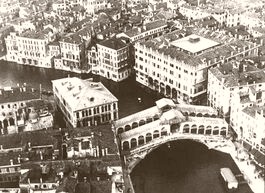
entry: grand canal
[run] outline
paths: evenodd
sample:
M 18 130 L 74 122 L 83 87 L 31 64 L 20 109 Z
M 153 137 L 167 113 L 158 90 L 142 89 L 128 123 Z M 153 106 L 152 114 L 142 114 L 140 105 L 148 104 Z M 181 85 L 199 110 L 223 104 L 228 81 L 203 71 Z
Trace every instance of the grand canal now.
M 42 88 L 46 90 L 52 90 L 52 85 L 51 80 L 72 76 L 71 77 L 75 76 L 84 79 L 88 78 L 92 78 L 96 81 L 100 81 L 118 98 L 119 102 L 119 117 L 123 117 L 136 112 L 143 109 L 153 106 L 155 102 L 159 97 L 159 96 L 155 94 L 147 93 L 144 89 L 137 85 L 133 79 L 127 80 L 119 84 L 109 80 L 97 76 L 89 75 L 82 75 L 58 70 L 37 68 L 36 67 L 20 65 L 12 63 L 8 63 L 4 61 L 0 61 L 0 88 L 3 87 L 15 86 L 19 83 L 21 85 L 25 83 L 28 85 L 38 89 L 41 83 Z M 138 98 L 141 98 L 141 102 L 138 101 Z
M 236 174 L 241 174 L 238 168 L 231 158 L 230 155 L 213 150 L 209 150 L 205 145 L 189 140 L 181 140 L 179 141 L 175 141 L 161 146 L 152 152 L 134 168 L 131 176 L 136 193 L 225 193 L 226 191 L 224 186 L 222 183 L 219 172 L 220 168 L 225 167 L 229 167 Z M 247 184 L 241 184 L 235 193 L 251 193 L 251 190 Z
M 220 193 L 224 192 L 223 186 L 221 186 L 218 176 L 219 169 L 222 167 L 230 167 L 233 171 L 240 172 L 229 155 L 207 149 L 206 147 L 194 142 L 182 142 L 178 141 L 171 144 L 169 148 L 165 145 L 150 153 L 134 170 L 132 174 L 133 183 L 135 184 L 136 193 Z M 0 61 L 0 87 L 16 86 L 18 84 L 26 84 L 38 89 L 41 83 L 43 89 L 48 90 L 52 90 L 52 85 L 51 80 L 67 77 L 68 75 L 83 78 L 93 78 L 97 81 L 101 81 L 119 100 L 119 116 L 123 117 L 147 108 L 153 106 L 155 102 L 160 96 L 148 92 L 135 83 L 133 79 L 128 80 L 118 84 L 105 79 L 90 75 L 82 75 L 51 69 L 44 69 L 28 66 L 24 66 Z M 243 193 L 250 193 L 251 191 L 247 185 L 242 185 L 238 192 Z M 137 100 L 141 97 L 141 103 Z

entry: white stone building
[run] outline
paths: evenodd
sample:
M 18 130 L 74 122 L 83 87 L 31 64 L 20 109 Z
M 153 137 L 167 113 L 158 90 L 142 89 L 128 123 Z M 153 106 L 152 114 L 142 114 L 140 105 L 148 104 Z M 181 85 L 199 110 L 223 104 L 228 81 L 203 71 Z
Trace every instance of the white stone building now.
M 256 102 L 255 98 L 253 99 L 251 92 L 247 93 L 248 92 L 239 92 L 233 94 L 232 97 L 231 120 L 231 125 L 236 133 L 238 140 L 240 140 L 245 148 L 249 151 L 251 155 L 258 164 L 264 167 L 265 153 L 265 127 L 264 129 L 265 121 L 265 104 L 264 100 L 261 102 Z
M 59 40 L 60 48 L 60 57 L 57 57 L 54 62 L 55 62 L 55 68 L 58 69 L 75 72 L 78 73 L 84 72 L 88 72 L 90 71 L 90 67 L 87 63 L 87 59 L 86 52 L 85 47 L 86 49 L 86 43 L 87 41 L 78 33 L 74 33 L 76 34 L 68 35 L 63 37 Z M 90 36 L 89 38 L 88 42 L 89 40 L 90 42 Z
M 52 36 L 52 32 L 51 32 L 47 30 L 45 32 L 41 31 L 40 32 L 32 31 L 29 30 L 19 35 L 15 33 L 10 33 L 10 35 L 6 38 L 5 39 L 7 51 L 7 55 L 6 57 L 7 61 L 17 62 L 17 63 L 26 65 L 30 65 L 38 67 L 51 68 L 51 59 L 52 58 L 48 57 L 47 51 L 48 52 L 47 46 L 50 38 Z
M 99 74 L 100 75 L 107 78 L 117 82 L 121 81 L 127 78 L 131 73 L 131 66 L 128 62 L 129 50 L 128 45 L 127 45 L 121 40 L 116 38 L 112 38 L 99 42 L 97 45 L 98 56 Z
M 167 25 L 166 21 L 162 20 L 157 20 L 147 23 L 146 23 L 141 27 L 136 27 L 132 29 L 122 33 L 118 34 L 117 37 L 124 37 L 129 38 L 130 42 L 134 43 L 135 42 L 141 40 L 146 40 L 162 35 L 165 31 L 167 27 Z
M 209 69 L 208 74 L 208 87 L 207 91 L 208 99 L 208 105 L 220 110 L 223 113 L 228 116 L 231 109 L 231 99 L 233 93 L 242 92 L 252 92 L 254 99 L 258 102 L 265 101 L 265 74 L 263 68 L 259 68 L 250 63 L 246 61 L 233 61 L 220 65 L 217 67 Z
M 53 90 L 56 102 L 58 106 L 63 113 L 66 120 L 73 128 L 77 127 L 95 125 L 102 123 L 106 123 L 110 121 L 118 119 L 118 100 L 112 93 L 108 91 L 102 83 L 98 82 L 92 82 L 90 79 L 84 80 L 75 77 L 71 78 L 65 78 L 52 81 L 53 86 Z
M 159 92 L 162 94 L 184 103 L 193 104 L 201 104 L 206 97 L 207 85 L 207 74 L 208 68 L 232 59 L 238 56 L 243 56 L 251 54 L 257 55 L 259 45 L 252 43 L 235 39 L 223 34 L 224 33 L 212 31 L 208 29 L 194 29 L 191 30 L 192 35 L 187 35 L 184 30 L 176 31 L 173 32 L 146 42 L 136 43 L 135 48 L 135 59 L 136 81 L 143 85 Z

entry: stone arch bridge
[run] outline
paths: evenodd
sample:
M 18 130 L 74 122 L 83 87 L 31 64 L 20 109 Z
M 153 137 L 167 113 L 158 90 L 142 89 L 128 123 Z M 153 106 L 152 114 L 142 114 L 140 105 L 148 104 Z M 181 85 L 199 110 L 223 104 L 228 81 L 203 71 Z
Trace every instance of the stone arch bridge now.
M 218 112 L 211 107 L 178 104 L 174 104 L 172 100 L 164 98 L 156 102 L 156 106 L 150 108 L 121 119 L 114 122 L 114 127 L 120 153 L 123 159 L 123 166 L 124 172 L 128 174 L 129 179 L 129 175 L 135 166 L 149 153 L 161 145 L 175 140 L 188 139 L 202 143 L 211 148 L 218 145 L 225 145 L 228 132 L 228 125 L 223 118 L 218 118 Z

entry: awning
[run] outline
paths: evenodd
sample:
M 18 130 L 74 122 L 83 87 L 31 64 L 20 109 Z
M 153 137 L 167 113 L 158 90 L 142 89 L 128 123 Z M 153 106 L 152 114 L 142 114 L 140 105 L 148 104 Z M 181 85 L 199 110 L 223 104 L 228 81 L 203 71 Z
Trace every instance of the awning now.
M 248 151 L 250 151 L 251 147 L 252 146 L 248 143 L 244 141 L 243 142 L 243 147 Z

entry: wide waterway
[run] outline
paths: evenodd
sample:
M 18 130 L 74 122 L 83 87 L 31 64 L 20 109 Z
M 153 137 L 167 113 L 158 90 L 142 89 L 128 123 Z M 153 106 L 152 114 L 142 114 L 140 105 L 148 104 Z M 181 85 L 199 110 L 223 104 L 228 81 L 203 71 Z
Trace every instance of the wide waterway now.
M 136 193 L 219 193 L 223 193 L 224 190 L 218 177 L 219 167 L 230 167 L 235 171 L 239 172 L 235 164 L 230 156 L 216 151 L 209 151 L 203 146 L 197 143 L 181 142 L 171 143 L 171 149 L 165 145 L 153 152 L 143 161 L 136 167 L 132 174 L 134 183 L 136 184 Z M 20 85 L 25 83 L 37 89 L 41 83 L 43 89 L 48 90 L 52 90 L 52 85 L 51 80 L 67 77 L 69 75 L 84 78 L 88 78 L 92 77 L 96 80 L 102 82 L 119 100 L 119 116 L 123 117 L 155 105 L 155 101 L 160 97 L 156 94 L 147 92 L 138 85 L 131 79 L 118 84 L 105 79 L 90 75 L 82 75 L 51 69 L 43 69 L 30 66 L 26 66 L 0 61 L 0 87 L 16 86 L 19 82 Z M 247 185 L 242 185 L 238 192 L 241 193 L 250 193 L 251 191 Z M 138 102 L 138 98 L 142 98 L 142 102 Z
M 163 145 L 156 149 L 146 156 L 146 158 L 139 163 L 134 169 L 131 176 L 134 187 L 136 193 L 224 193 L 226 192 L 224 184 L 223 185 L 219 172 L 221 167 L 227 167 L 231 168 L 235 175 L 240 174 L 240 171 L 232 159 L 229 154 L 227 154 L 213 150 L 209 150 L 205 145 L 189 140 L 181 140 L 177 141 L 171 142 L 169 147 L 168 143 Z M 250 188 L 247 184 L 241 184 L 235 193 L 250 193 L 252 192 Z
M 3 87 L 15 86 L 19 83 L 21 85 L 25 83 L 30 86 L 35 88 L 39 88 L 41 83 L 42 89 L 48 90 L 52 90 L 52 85 L 51 80 L 67 77 L 69 74 L 72 78 L 74 76 L 79 77 L 84 79 L 88 78 L 92 78 L 96 81 L 100 81 L 118 98 L 119 102 L 119 116 L 123 117 L 155 105 L 155 101 L 160 97 L 155 94 L 148 93 L 142 88 L 134 82 L 133 78 L 128 80 L 118 83 L 96 76 L 90 75 L 83 75 L 52 69 L 47 69 L 39 68 L 31 66 L 26 66 L 13 63 L 9 63 L 4 61 L 0 61 L 0 88 Z M 141 98 L 141 102 L 138 101 L 138 98 Z

